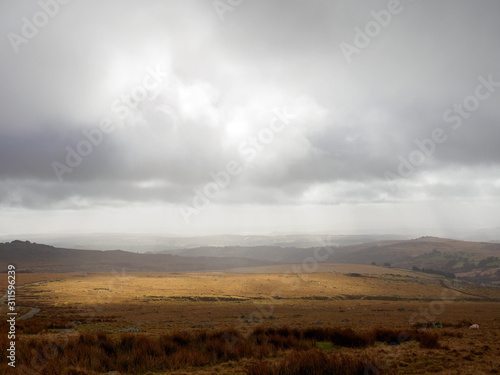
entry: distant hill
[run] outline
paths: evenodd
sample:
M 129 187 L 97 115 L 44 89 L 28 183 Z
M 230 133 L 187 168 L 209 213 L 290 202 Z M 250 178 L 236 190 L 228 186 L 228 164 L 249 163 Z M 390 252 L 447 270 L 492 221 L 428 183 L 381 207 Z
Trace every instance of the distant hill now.
M 388 234 L 360 235 L 299 234 L 240 235 L 189 236 L 189 237 L 166 235 L 124 233 L 108 234 L 91 233 L 89 234 L 27 234 L 21 237 L 31 241 L 50 245 L 60 248 L 78 249 L 109 250 L 120 249 L 126 251 L 144 253 L 150 252 L 155 253 L 167 250 L 173 253 L 183 249 L 211 246 L 223 247 L 228 246 L 270 246 L 304 248 L 329 245 L 336 246 L 341 246 L 385 240 L 400 240 L 407 239 L 411 237 Z M 19 236 L 1 236 L 0 242 L 8 242 L 19 239 Z
M 374 263 L 378 265 L 389 264 L 394 267 L 418 270 L 452 277 L 455 276 L 477 282 L 500 282 L 500 243 L 469 242 L 431 237 L 422 237 L 417 239 L 407 240 L 379 241 L 347 246 L 302 248 L 267 246 L 246 247 L 242 246 L 210 247 L 201 247 L 183 250 L 175 253 L 183 256 L 196 257 L 202 256 L 219 257 L 237 257 L 281 263 L 300 263 L 307 259 L 315 258 L 315 254 L 319 254 L 318 261 L 336 263 L 367 264 Z M 330 254 L 327 259 L 322 258 L 324 254 Z
M 223 270 L 236 268 L 283 264 L 305 264 L 313 262 L 356 264 L 373 264 L 381 266 L 402 268 L 452 278 L 456 277 L 479 283 L 500 285 L 500 243 L 471 242 L 431 237 L 422 237 L 414 240 L 402 240 L 380 241 L 344 246 L 321 246 L 305 248 L 288 246 L 208 246 L 144 254 L 116 250 L 102 251 L 58 248 L 29 242 L 17 241 L 0 244 L 0 270 L 6 270 L 8 264 L 15 264 L 18 271 L 27 272 L 107 272 L 124 268 L 128 271 L 194 271 Z M 306 272 L 311 267 L 303 267 Z
M 176 272 L 188 271 L 222 270 L 226 268 L 261 266 L 271 264 L 271 262 L 230 257 L 224 258 L 203 257 L 193 258 L 164 254 L 141 254 L 116 250 L 109 251 L 81 250 L 56 248 L 51 246 L 16 240 L 9 243 L 0 243 L 0 272 L 6 272 L 8 264 L 15 264 L 17 272 L 49 273 L 54 272 L 110 272 L 114 270 L 119 271 L 124 268 L 128 271 L 172 271 Z

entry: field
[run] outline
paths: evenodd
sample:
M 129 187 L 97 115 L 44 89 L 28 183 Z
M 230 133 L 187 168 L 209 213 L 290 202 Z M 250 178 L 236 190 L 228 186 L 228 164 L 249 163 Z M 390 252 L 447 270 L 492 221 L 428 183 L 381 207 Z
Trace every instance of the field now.
M 207 273 L 170 273 L 18 274 L 18 285 L 32 284 L 18 290 L 17 301 L 19 317 L 35 311 L 35 315 L 17 322 L 17 362 L 19 373 L 62 374 L 97 374 L 115 371 L 122 374 L 245 374 L 310 373 L 465 374 L 498 373 L 500 366 L 500 293 L 498 289 L 447 280 L 433 275 L 373 266 L 322 264 L 311 272 L 302 265 L 259 267 Z M 0 340 L 3 351 L 7 349 L 6 333 Z M 0 373 L 15 373 L 3 363 Z M 479 324 L 479 330 L 469 330 L 470 324 Z M 7 332 L 7 325 L 3 321 L 2 332 Z M 340 367 L 348 370 L 336 372 Z M 4 317 L 7 308 L 2 306 Z

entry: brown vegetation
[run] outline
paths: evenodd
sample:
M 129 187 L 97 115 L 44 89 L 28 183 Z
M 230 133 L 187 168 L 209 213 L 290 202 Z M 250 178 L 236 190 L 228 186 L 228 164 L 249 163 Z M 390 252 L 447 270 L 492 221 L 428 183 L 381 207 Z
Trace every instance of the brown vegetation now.
M 150 273 L 137 274 L 86 275 L 21 289 L 16 297 L 19 305 L 37 307 L 42 310 L 32 318 L 17 322 L 17 365 L 44 374 L 94 375 L 114 371 L 124 374 L 242 374 L 249 373 L 260 374 L 311 373 L 317 364 L 331 373 L 357 373 L 361 368 L 382 373 L 414 374 L 431 372 L 451 375 L 458 366 L 463 373 L 486 373 L 498 367 L 500 350 L 498 339 L 498 302 L 474 302 L 442 287 L 437 280 L 390 275 L 363 275 L 359 277 L 322 273 L 295 275 L 245 274 L 173 274 Z M 472 293 L 494 293 L 494 288 L 477 288 Z M 0 336 L 1 351 L 6 347 L 6 334 Z M 481 330 L 468 330 L 470 323 L 479 323 Z M 0 332 L 7 332 L 6 322 L 0 321 Z M 3 362 L 0 373 L 10 373 Z M 25 307 L 19 311 L 21 316 L 30 310 Z M 413 296 L 413 300 L 402 300 L 401 296 Z M 122 332 L 133 328 L 133 333 Z
M 294 350 L 275 366 L 264 365 L 262 361 L 251 367 L 250 373 L 257 373 L 316 374 L 351 374 L 364 373 L 365 369 L 373 367 L 379 369 L 374 360 L 364 355 L 326 355 L 314 349 L 317 342 L 329 342 L 335 345 L 350 348 L 358 348 L 374 345 L 376 340 L 387 342 L 395 339 L 399 345 L 401 336 L 406 341 L 416 339 L 424 347 L 438 348 L 437 335 L 431 335 L 425 332 L 406 332 L 386 330 L 377 330 L 357 333 L 351 329 L 319 328 L 293 329 L 286 327 L 275 328 L 256 327 L 250 335 L 246 336 L 234 329 L 209 332 L 205 331 L 192 332 L 182 331 L 156 337 L 144 334 L 126 334 L 114 335 L 102 333 L 86 332 L 65 340 L 54 340 L 34 338 L 27 338 L 22 341 L 16 354 L 19 363 L 32 363 L 33 352 L 37 361 L 42 364 L 39 374 L 53 374 L 56 368 L 61 375 L 65 373 L 62 369 L 75 369 L 99 372 L 117 371 L 125 373 L 140 374 L 150 371 L 162 371 L 203 366 L 249 358 L 262 360 L 269 357 L 274 357 L 282 351 Z M 2 351 L 7 349 L 6 339 L 2 344 Z
M 382 369 L 375 359 L 367 356 L 359 356 L 331 353 L 328 355 L 318 350 L 313 349 L 305 351 L 299 351 L 295 350 L 288 354 L 276 364 L 272 364 L 268 362 L 261 361 L 252 365 L 249 369 L 249 375 L 325 375 L 352 375 L 387 374 L 392 372 Z

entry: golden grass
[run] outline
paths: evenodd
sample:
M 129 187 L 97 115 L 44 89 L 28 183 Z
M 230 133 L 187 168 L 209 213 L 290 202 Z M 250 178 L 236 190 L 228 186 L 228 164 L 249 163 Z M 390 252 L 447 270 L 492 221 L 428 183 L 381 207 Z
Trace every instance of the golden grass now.
M 73 273 L 16 273 L 16 286 L 21 286 L 32 283 L 70 277 L 81 276 L 81 275 Z M 7 287 L 7 274 L 0 274 L 0 294 L 5 294 Z
M 136 273 L 132 274 L 104 274 L 82 275 L 60 281 L 20 289 L 17 298 L 18 305 L 42 308 L 35 317 L 18 324 L 18 344 L 21 351 L 54 341 L 75 342 L 74 350 L 87 347 L 89 361 L 80 363 L 67 374 L 88 374 L 112 368 L 101 354 L 112 355 L 117 342 L 141 343 L 141 350 L 151 351 L 141 365 L 138 354 L 128 356 L 116 354 L 116 363 L 121 372 L 146 374 L 150 371 L 177 373 L 211 374 L 217 372 L 232 374 L 257 373 L 283 373 L 302 370 L 290 367 L 290 362 L 307 363 L 309 357 L 333 367 L 345 360 L 355 366 L 369 358 L 378 359 L 377 366 L 387 373 L 415 374 L 433 372 L 442 374 L 463 373 L 489 373 L 500 366 L 500 303 L 463 299 L 474 297 L 452 292 L 440 285 L 439 279 L 388 275 L 371 275 L 360 277 L 329 273 L 295 274 Z M 258 340 L 259 330 L 264 330 L 265 338 L 261 337 L 261 344 L 250 340 L 251 348 L 240 344 L 240 356 L 231 356 L 211 344 L 201 351 L 202 356 L 196 357 L 185 337 L 195 337 L 205 331 L 208 337 L 233 329 L 236 344 L 241 336 Z M 157 361 L 157 346 L 161 337 L 170 337 L 176 344 L 177 365 L 166 367 Z M 327 332 L 346 332 L 366 339 L 366 344 L 348 347 Z M 498 296 L 498 289 L 460 285 L 463 290 L 492 297 Z M 56 371 L 65 357 L 61 355 L 59 359 L 48 360 L 47 371 Z M 325 353 L 319 355 L 309 340 L 331 343 L 318 345 Z M 123 334 L 120 330 L 137 326 L 141 333 Z M 296 351 L 313 350 L 303 361 Z M 480 330 L 474 331 L 467 329 L 470 322 L 480 324 Z M 440 322 L 443 328 L 429 328 L 433 322 Z M 283 334 L 287 331 L 302 333 L 297 337 Z M 414 335 L 410 341 L 401 332 Z M 78 352 L 67 355 L 75 360 Z M 89 359 L 103 357 L 94 363 Z M 29 360 L 26 354 L 20 361 Z M 392 345 L 399 340 L 402 345 Z M 95 340 L 100 342 L 96 349 Z
M 202 299 L 208 297 L 216 297 L 222 300 L 231 298 L 236 299 L 259 299 L 264 300 L 276 297 L 287 299 L 296 299 L 313 297 L 339 299 L 355 296 L 359 298 L 385 297 L 420 300 L 429 299 L 455 298 L 455 294 L 444 290 L 437 279 L 425 277 L 420 278 L 404 276 L 382 275 L 371 275 L 364 277 L 353 277 L 346 274 L 321 273 L 303 274 L 239 274 L 195 273 L 177 274 L 173 273 L 153 274 L 134 273 L 123 276 L 104 274 L 94 274 L 86 276 L 75 277 L 56 284 L 45 284 L 29 287 L 31 290 L 51 298 L 54 304 L 99 301 L 125 303 L 134 303 L 138 301 L 146 301 L 165 300 L 171 298 L 187 297 L 195 299 Z M 479 294 L 492 295 L 491 288 L 476 289 Z
M 400 269 L 369 265 L 357 264 L 333 263 L 320 263 L 310 264 L 307 263 L 303 264 L 287 264 L 253 267 L 247 267 L 227 269 L 222 272 L 227 273 L 253 273 L 276 274 L 282 274 L 297 273 L 297 269 L 305 273 L 313 271 L 316 273 L 340 273 L 344 274 L 349 273 L 359 273 L 367 275 L 379 275 L 390 274 L 402 276 L 406 276 L 428 278 L 436 278 L 433 275 L 421 273 L 409 270 Z

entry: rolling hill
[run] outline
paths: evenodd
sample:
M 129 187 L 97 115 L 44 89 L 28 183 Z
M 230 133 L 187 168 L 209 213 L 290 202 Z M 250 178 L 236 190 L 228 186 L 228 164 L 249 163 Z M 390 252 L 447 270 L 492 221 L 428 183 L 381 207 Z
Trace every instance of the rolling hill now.
M 432 237 L 422 237 L 414 240 L 395 240 L 379 241 L 343 246 L 320 247 L 242 246 L 208 246 L 185 249 L 168 250 L 158 253 L 138 253 L 119 250 L 102 251 L 59 248 L 29 242 L 17 241 L 0 244 L 0 269 L 6 270 L 7 264 L 14 264 L 20 272 L 107 272 L 124 268 L 130 271 L 200 271 L 209 270 L 216 271 L 245 267 L 256 267 L 270 265 L 315 263 L 372 264 L 406 269 L 453 278 L 459 278 L 475 282 L 500 285 L 500 244 L 462 241 Z M 305 273 L 310 267 L 304 267 Z
M 271 264 L 267 261 L 244 259 L 231 257 L 223 258 L 204 257 L 190 258 L 181 256 L 164 254 L 141 254 L 117 250 L 107 251 L 67 249 L 57 248 L 51 246 L 15 240 L 9 243 L 0 243 L 0 270 L 6 271 L 9 264 L 15 265 L 17 272 L 49 273 L 54 272 L 60 273 L 73 272 L 103 272 L 120 271 L 123 267 L 128 271 L 169 271 L 173 272 L 190 271 L 219 270 L 227 268 L 260 266 Z
M 448 276 L 462 278 L 477 282 L 496 283 L 500 282 L 500 243 L 471 242 L 433 237 L 422 237 L 414 240 L 400 240 L 380 241 L 344 246 L 302 248 L 267 246 L 246 247 L 242 246 L 210 247 L 198 247 L 175 252 L 179 255 L 191 257 L 207 256 L 214 257 L 238 257 L 278 263 L 300 263 L 311 257 L 319 262 L 338 263 L 390 265 L 396 267 L 416 270 Z M 324 259 L 323 254 L 329 254 L 328 258 Z

